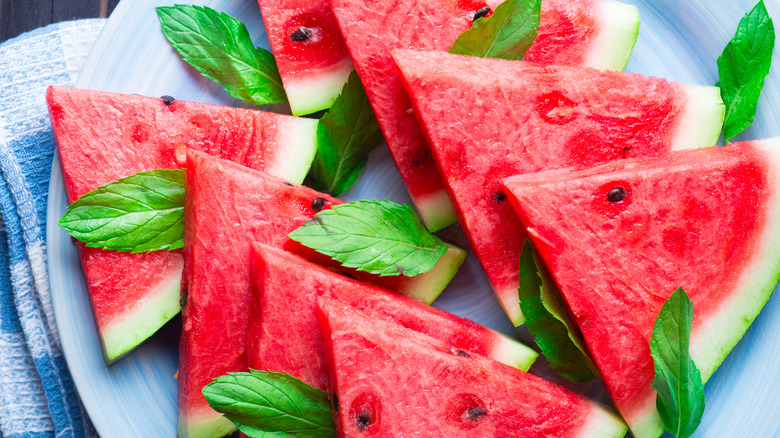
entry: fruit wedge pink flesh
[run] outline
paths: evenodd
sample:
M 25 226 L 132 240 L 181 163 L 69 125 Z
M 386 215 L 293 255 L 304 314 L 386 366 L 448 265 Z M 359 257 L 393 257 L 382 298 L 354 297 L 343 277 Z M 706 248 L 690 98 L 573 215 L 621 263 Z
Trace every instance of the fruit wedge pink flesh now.
M 298 115 L 308 114 L 329 108 L 342 89 L 353 67 L 327 0 L 259 0 L 260 8 L 268 37 L 293 114 Z
M 427 228 L 437 230 L 455 222 L 456 216 L 442 180 L 430 155 L 425 138 L 415 118 L 399 72 L 391 56 L 392 50 L 405 48 L 410 49 L 447 51 L 462 32 L 470 28 L 475 11 L 486 6 L 494 8 L 500 1 L 428 0 L 330 0 L 335 17 L 397 167 Z M 638 15 L 636 8 L 615 2 L 600 2 L 593 0 L 546 0 L 542 3 L 541 24 L 537 40 L 526 55 L 526 59 L 538 62 L 622 69 L 627 61 L 636 38 Z M 621 12 L 627 8 L 625 31 L 603 31 L 607 23 L 605 4 L 618 5 Z M 604 42 L 602 34 L 609 34 L 608 38 L 620 41 L 616 46 Z M 620 60 L 608 60 L 602 53 L 617 54 Z
M 623 438 L 627 427 L 614 413 L 568 390 L 512 367 L 476 354 L 465 353 L 442 341 L 411 330 L 391 321 L 377 319 L 337 300 L 319 297 L 319 305 L 323 336 L 331 378 L 331 398 L 334 402 L 335 418 L 339 436 L 348 437 L 380 436 L 385 437 L 429 436 L 444 437 L 576 437 Z
M 364 280 L 370 280 L 388 289 L 399 290 L 430 302 L 441 292 L 457 270 L 464 257 L 464 251 L 453 247 L 439 260 L 433 270 L 414 278 L 396 277 L 381 277 L 341 267 L 337 262 L 290 239 L 286 236 L 323 209 L 342 202 L 304 186 L 296 185 L 258 171 L 188 149 L 185 200 L 184 275 L 187 291 L 183 299 L 183 328 L 179 352 L 179 436 L 220 436 L 236 427 L 209 406 L 200 390 L 213 379 L 230 371 L 243 371 L 247 369 L 246 342 L 249 315 L 253 299 L 250 290 L 250 258 L 251 243 L 256 241 L 295 253 L 309 260 Z M 431 286 L 422 292 L 418 288 Z
M 663 303 L 679 286 L 684 288 L 694 305 L 691 353 L 705 383 L 759 313 L 780 280 L 780 159 L 780 138 L 711 148 L 673 152 L 666 156 L 617 161 L 587 170 L 563 170 L 504 179 L 510 198 L 535 245 L 554 278 L 617 407 L 637 438 L 659 437 L 664 429 L 655 407 L 656 393 L 651 387 L 654 371 L 649 344 L 654 324 Z
M 620 72 L 605 72 L 581 67 L 547 66 L 524 62 L 461 56 L 444 53 L 401 50 L 394 53 L 413 103 L 414 110 L 429 140 L 430 148 L 456 206 L 460 222 L 506 313 L 515 324 L 523 323 L 517 293 L 519 256 L 525 234 L 500 185 L 503 177 L 571 166 L 582 168 L 621 158 L 663 154 L 672 149 L 708 146 L 717 141 L 724 112 L 717 87 L 684 86 L 661 79 Z M 690 133 L 696 133 L 699 137 L 691 140 Z
M 255 295 L 253 314 L 250 318 L 248 335 L 249 367 L 253 369 L 286 372 L 315 387 L 326 390 L 328 381 L 322 345 L 322 336 L 316 314 L 316 299 L 321 296 L 332 297 L 357 308 L 375 318 L 392 321 L 440 340 L 465 352 L 487 356 L 527 371 L 537 356 L 536 352 L 513 339 L 475 323 L 386 290 L 350 279 L 284 251 L 271 246 L 255 243 L 252 252 L 252 284 Z
M 50 87 L 47 92 L 47 100 L 68 198 L 72 201 L 99 186 L 136 173 L 161 168 L 180 168 L 176 149 L 193 148 L 258 169 L 264 169 L 277 175 L 299 181 L 305 176 L 316 147 L 316 122 L 265 112 L 174 100 L 166 104 L 164 99 L 62 87 Z M 180 251 L 161 251 L 145 254 L 118 253 L 79 245 L 80 257 L 106 359 L 112 361 L 131 350 L 179 312 L 179 286 L 183 261 Z

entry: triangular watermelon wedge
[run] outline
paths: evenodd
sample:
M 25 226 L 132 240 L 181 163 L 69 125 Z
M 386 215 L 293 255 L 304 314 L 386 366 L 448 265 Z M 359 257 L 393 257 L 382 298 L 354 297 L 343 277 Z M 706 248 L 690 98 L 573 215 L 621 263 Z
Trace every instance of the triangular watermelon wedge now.
M 294 181 L 303 181 L 316 151 L 316 121 L 258 111 L 181 101 L 169 97 L 157 98 L 51 86 L 47 92 L 47 100 L 68 198 L 72 201 L 101 185 L 139 172 L 162 168 L 180 168 L 182 156 L 177 157 L 177 147 L 183 152 L 183 147 L 198 149 Z M 136 347 L 179 312 L 180 285 L 183 262 L 181 251 L 161 251 L 145 254 L 131 254 L 86 247 L 79 243 L 80 256 L 105 357 L 109 363 Z
M 610 395 L 637 438 L 658 437 L 663 430 L 656 408 L 656 392 L 651 388 L 654 372 L 649 346 L 653 325 L 665 300 L 680 286 L 688 293 L 694 305 L 691 354 L 705 382 L 741 337 L 766 303 L 780 278 L 780 138 L 712 148 L 673 152 L 669 156 L 617 161 L 588 170 L 548 172 L 503 180 L 512 202 L 535 245 L 550 270 L 600 372 Z
M 196 151 L 187 150 L 184 252 L 185 266 L 184 275 L 187 291 L 183 299 L 183 328 L 179 352 L 179 437 L 218 436 L 236 428 L 232 423 L 210 408 L 200 390 L 213 379 L 230 371 L 246 371 L 245 339 L 252 298 L 250 291 L 250 258 L 251 242 L 257 241 L 289 251 L 364 280 L 370 280 L 384 287 L 427 302 L 433 301 L 453 277 L 465 257 L 465 251 L 451 246 L 433 270 L 413 278 L 381 277 L 343 268 L 327 256 L 314 252 L 286 236 L 323 209 L 343 202 L 304 186 L 296 185 L 258 171 Z
M 463 353 L 449 344 L 389 321 L 378 319 L 336 300 L 320 297 L 318 302 L 331 379 L 330 393 L 339 436 L 347 438 L 368 436 L 387 437 L 427 436 L 436 437 L 574 437 L 623 438 L 627 429 L 625 423 L 612 412 L 568 390 L 520 370 L 476 354 Z
M 516 325 L 523 322 L 517 294 L 519 256 L 525 235 L 500 186 L 500 179 L 511 175 L 572 166 L 585 167 L 620 158 L 662 154 L 674 149 L 708 146 L 716 143 L 725 113 L 717 87 L 685 86 L 661 79 L 620 72 L 605 72 L 581 67 L 541 66 L 532 63 L 460 56 L 439 52 L 395 51 L 395 57 L 406 82 L 416 114 L 429 140 L 431 150 L 458 211 L 459 219 L 506 313 Z
M 260 9 L 269 40 L 290 105 L 293 115 L 303 115 L 329 108 L 340 93 L 353 67 L 327 0 L 259 0 Z
M 470 28 L 476 11 L 486 7 L 494 8 L 500 1 L 458 0 L 330 0 L 336 20 L 398 169 L 425 224 L 431 230 L 436 230 L 456 222 L 456 215 L 442 180 L 430 155 L 425 138 L 415 118 L 399 72 L 392 59 L 391 50 L 404 48 L 413 49 L 447 51 L 462 31 Z M 637 36 L 639 19 L 637 7 L 610 1 L 584 0 L 546 0 L 542 2 L 541 24 L 537 40 L 526 55 L 526 59 L 542 63 L 585 65 L 606 69 L 622 69 L 626 64 Z
M 538 355 L 535 351 L 507 336 L 470 321 L 381 288 L 353 280 L 274 247 L 255 242 L 252 251 L 252 284 L 255 294 L 254 315 L 250 317 L 248 336 L 249 368 L 285 372 L 299 378 L 313 386 L 327 390 L 328 379 L 322 344 L 322 336 L 317 318 L 316 301 L 319 296 L 331 297 L 350 305 L 377 319 L 389 320 L 447 343 L 454 348 L 469 354 L 479 354 L 527 371 Z

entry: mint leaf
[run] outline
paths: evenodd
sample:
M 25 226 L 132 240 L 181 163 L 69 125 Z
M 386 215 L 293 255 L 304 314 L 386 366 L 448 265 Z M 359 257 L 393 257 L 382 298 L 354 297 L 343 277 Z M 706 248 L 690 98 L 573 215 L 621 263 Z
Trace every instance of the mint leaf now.
M 156 8 L 165 36 L 184 61 L 190 64 L 204 75 L 223 85 L 229 94 L 238 99 L 258 105 L 286 102 L 286 97 L 274 57 L 269 51 L 254 47 L 247 30 L 243 23 L 230 16 L 207 7 L 190 5 L 176 5 Z
M 241 372 L 220 376 L 203 388 L 202 392 L 212 408 L 223 414 L 238 427 L 241 432 L 253 438 L 286 437 L 336 437 L 331 406 L 324 391 L 312 387 L 300 380 L 285 373 L 280 373 L 250 370 L 250 373 Z
M 160 169 L 133 175 L 100 187 L 82 196 L 68 207 L 66 214 L 57 223 L 73 237 L 85 243 L 89 247 L 101 247 L 105 249 L 136 253 L 167 249 L 171 250 L 183 247 L 183 230 L 184 180 L 185 174 L 184 170 Z
M 690 337 L 693 314 L 693 306 L 688 296 L 682 288 L 678 288 L 663 306 L 655 323 L 650 344 L 651 352 L 655 366 L 655 376 L 652 386 L 657 392 L 656 406 L 666 429 L 680 438 L 690 437 L 700 423 L 705 404 L 703 384 L 698 370 L 689 353 Z
M 775 34 L 773 23 L 762 0 L 747 14 L 741 19 L 734 37 L 727 45 L 717 62 L 720 79 L 719 84 L 722 98 L 726 107 L 726 114 L 724 122 L 724 137 L 726 142 L 741 132 L 753 122 L 758 104 L 758 99 L 771 64 L 771 59 L 774 46 Z
M 318 142 L 318 150 L 310 172 L 314 188 L 338 196 L 354 184 L 360 172 L 366 164 L 368 153 L 381 143 L 382 135 L 364 90 L 357 74 L 353 71 L 331 108 L 319 121 L 317 130 Z
M 497 6 L 492 16 L 476 20 L 471 29 L 464 31 L 455 41 L 449 51 L 450 53 L 483 57 L 521 60 L 536 38 L 540 22 L 540 16 L 541 0 L 507 0 Z
M 579 336 L 570 322 L 562 305 L 559 291 L 542 264 L 531 241 L 526 239 L 521 253 L 519 269 L 519 293 L 521 309 L 526 320 L 526 324 L 535 341 L 553 369 L 569 380 L 579 382 L 589 381 L 598 376 L 595 366 L 585 351 Z
M 344 266 L 382 276 L 414 276 L 432 269 L 438 260 L 447 251 L 447 246 L 436 236 L 427 231 L 411 207 L 384 200 L 365 200 L 333 206 L 330 210 L 323 210 L 290 234 L 290 238 L 338 261 Z

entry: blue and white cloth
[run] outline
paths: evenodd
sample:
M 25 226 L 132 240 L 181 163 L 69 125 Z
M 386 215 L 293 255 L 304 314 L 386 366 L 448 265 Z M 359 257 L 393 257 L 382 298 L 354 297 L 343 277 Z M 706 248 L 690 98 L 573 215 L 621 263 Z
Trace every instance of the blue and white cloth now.
M 104 23 L 103 18 L 55 24 L 20 36 L 0 44 L 0 189 L 0 345 L 0 438 L 45 437 L 82 437 L 95 435 L 67 368 L 54 319 L 46 262 L 45 230 L 47 195 L 54 148 L 54 142 L 45 102 L 45 89 L 50 84 L 73 85 L 87 54 Z

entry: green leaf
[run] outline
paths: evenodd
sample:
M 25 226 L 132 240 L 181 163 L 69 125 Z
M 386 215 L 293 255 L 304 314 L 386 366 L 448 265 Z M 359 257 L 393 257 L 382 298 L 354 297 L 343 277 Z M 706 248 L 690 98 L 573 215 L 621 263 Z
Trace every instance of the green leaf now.
M 758 99 L 769 71 L 774 44 L 775 34 L 773 23 L 762 0 L 747 14 L 741 19 L 734 37 L 727 45 L 717 62 L 720 79 L 719 84 L 723 101 L 726 107 L 726 114 L 724 122 L 724 137 L 726 142 L 741 132 L 753 122 L 758 104 Z
M 526 320 L 526 324 L 535 341 L 553 369 L 569 380 L 580 382 L 588 381 L 598 376 L 595 366 L 587 354 L 577 333 L 568 318 L 562 304 L 559 291 L 540 261 L 533 245 L 527 238 L 523 245 L 519 268 L 519 293 L 521 309 Z
M 447 246 L 436 236 L 427 231 L 411 207 L 384 200 L 365 200 L 335 206 L 330 210 L 324 210 L 289 234 L 290 238 L 338 261 L 344 266 L 382 276 L 392 276 L 403 275 L 411 277 L 432 269 L 438 260 L 447 251 Z
M 360 172 L 366 164 L 368 153 L 381 143 L 382 135 L 379 127 L 364 90 L 357 74 L 353 71 L 343 89 L 328 112 L 320 119 L 317 130 L 318 142 L 318 150 L 310 172 L 314 188 L 338 196 L 354 184 Z
M 206 76 L 225 86 L 228 93 L 236 98 L 258 105 L 286 102 L 286 97 L 274 57 L 269 51 L 255 47 L 244 24 L 232 17 L 207 7 L 190 5 L 176 5 L 157 8 L 157 13 L 164 33 L 167 39 L 184 60 Z
M 541 0 L 507 0 L 497 6 L 492 16 L 476 20 L 471 29 L 464 31 L 455 41 L 449 51 L 450 53 L 483 57 L 521 60 L 536 38 L 540 22 L 540 16 Z
M 312 387 L 300 380 L 285 373 L 280 373 L 250 370 L 250 373 L 241 372 L 220 376 L 203 388 L 202 392 L 213 409 L 223 414 L 238 427 L 240 431 L 253 438 L 288 437 L 336 437 L 331 406 L 324 391 Z
M 73 237 L 85 243 L 89 247 L 101 247 L 105 249 L 136 253 L 167 249 L 171 250 L 181 248 L 183 243 L 184 170 L 160 169 L 133 175 L 100 187 L 82 196 L 68 207 L 66 214 L 57 223 Z
M 700 374 L 689 353 L 690 335 L 693 316 L 693 305 L 688 296 L 682 288 L 678 288 L 663 306 L 655 323 L 650 345 L 655 367 L 655 376 L 652 386 L 657 392 L 656 406 L 666 429 L 680 438 L 690 437 L 700 423 L 705 405 L 703 385 Z

